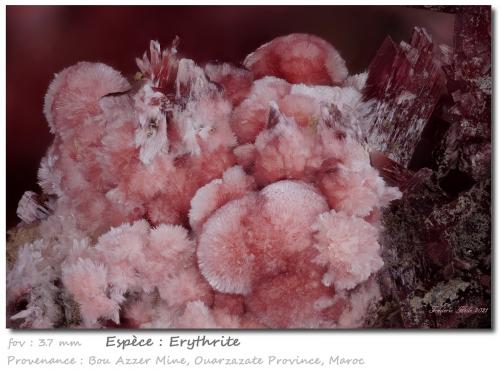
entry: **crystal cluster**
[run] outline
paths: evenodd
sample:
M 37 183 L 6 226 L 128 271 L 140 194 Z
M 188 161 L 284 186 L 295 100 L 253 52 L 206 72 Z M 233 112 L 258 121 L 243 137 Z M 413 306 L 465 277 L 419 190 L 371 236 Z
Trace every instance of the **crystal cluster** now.
M 421 29 L 415 29 L 410 45 L 402 43 L 397 47 L 390 39 L 386 41 L 371 64 L 365 94 L 376 101 L 377 108 L 367 131 L 371 135 L 373 148 L 377 150 L 371 154 L 372 164 L 378 169 L 389 184 L 397 186 L 403 191 L 402 199 L 394 202 L 384 213 L 385 231 L 382 236 L 384 267 L 381 276 L 383 300 L 377 325 L 383 327 L 450 328 L 467 328 L 491 327 L 491 8 L 487 6 L 430 7 L 430 9 L 455 13 L 454 46 L 433 45 L 432 39 Z M 411 92 L 413 98 L 409 100 L 400 99 L 400 92 Z
M 379 240 L 381 209 L 402 195 L 396 187 L 387 186 L 372 164 L 363 134 L 369 122 L 372 102 L 362 98 L 367 74 L 349 76 L 344 60 L 330 43 L 312 35 L 294 34 L 274 39 L 249 55 L 241 68 L 227 63 L 212 63 L 202 66 L 177 54 L 178 40 L 162 51 L 158 42 L 151 42 L 150 53 L 136 60 L 140 71 L 132 83 L 106 64 L 81 62 L 57 74 L 46 95 L 44 111 L 54 140 L 41 164 L 38 178 L 44 194 L 25 192 L 17 212 L 25 225 L 37 225 L 36 239 L 21 245 L 7 276 L 7 295 L 11 326 L 40 328 L 55 327 L 251 328 L 362 327 L 381 295 L 375 275 L 383 265 Z
M 425 29 L 416 27 L 409 42 L 396 43 L 388 36 L 363 74 L 350 75 L 338 51 L 326 41 L 308 34 L 293 34 L 276 38 L 247 56 L 241 67 L 228 63 L 199 64 L 178 55 L 178 38 L 164 51 L 156 41 L 137 63 L 139 71 L 132 82 L 104 64 L 81 62 L 60 72 L 48 88 L 44 112 L 55 139 L 39 168 L 40 195 L 28 190 L 19 202 L 20 227 L 12 231 L 8 247 L 7 306 L 9 327 L 47 328 L 51 327 L 230 328 L 491 327 L 491 8 L 487 6 L 432 6 L 425 9 L 455 14 L 454 45 L 436 45 Z

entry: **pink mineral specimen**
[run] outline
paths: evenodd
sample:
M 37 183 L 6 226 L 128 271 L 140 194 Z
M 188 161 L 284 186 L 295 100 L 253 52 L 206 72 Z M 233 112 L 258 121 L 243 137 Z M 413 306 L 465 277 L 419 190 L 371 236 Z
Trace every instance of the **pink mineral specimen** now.
M 352 289 L 365 280 L 374 272 L 378 271 L 382 267 L 383 262 L 379 254 L 380 246 L 377 240 L 378 236 L 377 228 L 360 218 L 353 216 L 348 216 L 343 212 L 332 210 L 319 216 L 317 222 L 313 227 L 316 232 L 315 236 L 316 242 L 315 247 L 319 253 L 315 259 L 318 264 L 327 266 L 328 270 L 323 277 L 322 282 L 328 286 L 334 285 L 339 289 Z
M 401 196 L 397 188 L 387 186 L 371 163 L 362 132 L 371 121 L 370 110 L 373 103 L 362 99 L 366 74 L 350 76 L 338 51 L 326 41 L 312 35 L 294 34 L 277 38 L 249 55 L 241 68 L 227 63 L 212 63 L 202 66 L 177 54 L 178 40 L 162 51 L 156 41 L 137 63 L 141 73 L 132 85 L 120 73 L 103 64 L 81 62 L 58 73 L 48 89 L 44 111 L 55 140 L 40 165 L 39 178 L 44 198 L 28 192 L 21 201 L 18 212 L 24 223 L 38 223 L 39 239 L 22 247 L 7 279 L 10 322 L 17 327 L 49 327 L 246 328 L 363 327 L 371 305 L 381 298 L 375 276 L 383 264 L 380 253 L 381 209 Z
M 232 129 L 236 135 L 240 144 L 253 142 L 258 134 L 266 127 L 269 116 L 270 108 L 269 103 L 272 101 L 278 101 L 289 93 L 290 89 L 290 84 L 283 80 L 268 76 L 253 82 L 251 89 L 248 95 L 232 112 L 231 123 Z
M 300 83 L 320 85 L 339 84 L 349 75 L 344 61 L 336 49 L 326 41 L 316 36 L 307 34 L 291 34 L 286 36 L 276 38 L 270 42 L 263 45 L 254 52 L 247 56 L 244 63 L 255 75 L 258 78 L 265 76 L 275 76 L 286 80 L 291 83 Z

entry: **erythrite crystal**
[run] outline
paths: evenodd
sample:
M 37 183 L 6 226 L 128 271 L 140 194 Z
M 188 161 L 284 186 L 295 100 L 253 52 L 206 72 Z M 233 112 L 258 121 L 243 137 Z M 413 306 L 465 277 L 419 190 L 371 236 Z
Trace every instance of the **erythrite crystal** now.
M 253 82 L 253 73 L 243 68 L 238 68 L 228 63 L 216 64 L 211 63 L 205 66 L 205 72 L 210 81 L 220 84 L 224 88 L 225 94 L 231 101 L 234 106 L 238 104 L 247 96 Z
M 453 48 L 441 46 L 441 56 L 435 56 L 442 68 L 446 87 L 420 137 L 421 123 L 405 115 L 406 133 L 411 133 L 412 139 L 404 142 L 405 156 L 379 144 L 398 141 L 398 121 L 386 122 L 383 127 L 375 125 L 370 145 L 375 149 L 388 149 L 386 153 L 372 152 L 371 161 L 390 185 L 398 185 L 403 191 L 402 199 L 392 204 L 384 213 L 385 232 L 381 241 L 385 247 L 383 257 L 386 264 L 381 274 L 382 290 L 386 297 L 384 306 L 388 312 L 381 311 L 382 326 L 425 327 L 491 327 L 491 290 L 490 285 L 491 267 L 491 7 L 445 7 L 445 11 L 455 13 L 455 31 Z M 396 72 L 383 63 L 384 58 L 378 57 L 380 63 L 369 68 L 380 72 L 373 74 L 378 86 L 388 86 Z M 370 94 L 380 101 L 384 99 L 382 91 L 374 89 Z M 464 312 L 459 308 L 482 308 L 479 313 Z M 415 104 L 430 108 L 428 99 L 417 100 Z M 392 48 L 387 47 L 378 52 L 381 57 Z M 398 115 L 407 112 L 396 108 Z M 405 169 L 408 158 L 411 170 Z M 431 94 L 431 88 L 423 91 Z
M 446 108 L 440 117 L 450 123 L 447 135 L 445 136 L 439 149 L 438 164 L 440 174 L 445 175 L 451 169 L 455 169 L 478 182 L 491 174 L 491 96 L 492 92 L 491 71 L 491 7 L 483 7 L 470 7 L 465 11 L 457 14 L 455 25 L 455 43 L 453 51 L 453 59 L 445 68 L 448 78 L 448 88 L 451 96 Z
M 383 265 L 379 241 L 382 208 L 402 196 L 397 188 L 387 186 L 371 163 L 364 137 L 373 120 L 373 103 L 363 100 L 366 73 L 350 76 L 337 50 L 326 41 L 312 35 L 294 34 L 277 38 L 249 55 L 241 68 L 226 63 L 201 66 L 177 54 L 178 40 L 162 52 L 157 42 L 151 42 L 149 55 L 137 60 L 140 71 L 134 89 L 120 73 L 105 65 L 82 62 L 63 71 L 53 81 L 46 96 L 45 113 L 55 138 L 40 166 L 39 176 L 44 198 L 27 192 L 20 203 L 19 214 L 24 223 L 37 223 L 38 238 L 22 247 L 8 274 L 8 302 L 11 325 L 29 327 L 71 326 L 76 327 L 222 327 L 226 328 L 359 327 L 372 322 L 372 305 L 380 299 L 379 285 L 374 277 Z M 426 90 L 425 69 L 433 76 L 434 67 L 414 58 L 415 51 L 405 50 L 392 65 L 405 61 L 417 71 L 413 89 Z M 388 98 L 409 102 L 409 92 L 399 90 Z M 429 52 L 424 33 L 419 33 L 414 45 Z M 435 95 L 424 91 L 426 112 L 433 107 Z M 399 107 L 388 100 L 383 103 L 387 110 Z M 372 68 L 368 81 L 376 81 Z M 397 113 L 398 121 L 409 116 Z
M 217 179 L 198 189 L 191 201 L 191 208 L 189 214 L 190 225 L 193 230 L 198 233 L 208 217 L 216 210 L 229 201 L 238 198 L 255 189 L 255 183 L 254 179 L 246 174 L 241 167 L 235 166 L 225 171 L 222 179 Z
M 380 247 L 377 240 L 378 234 L 377 228 L 360 218 L 346 215 L 342 212 L 338 213 L 333 210 L 319 216 L 317 224 L 313 226 L 316 232 L 316 242 L 315 247 L 320 253 L 314 260 L 319 264 L 327 266 L 328 270 L 323 277 L 323 283 L 328 286 L 334 285 L 339 289 L 351 289 L 368 278 L 372 272 L 378 271 L 384 263 L 379 255 Z
M 283 37 L 279 37 L 260 47 L 254 52 L 247 56 L 244 63 L 255 75 L 258 78 L 265 76 L 274 76 L 282 78 L 291 83 L 301 83 L 321 85 L 339 84 L 349 75 L 344 61 L 332 45 L 324 40 L 313 35 L 303 34 L 292 34 Z
M 431 38 L 424 29 L 416 28 L 413 33 L 410 44 L 402 42 L 398 46 L 388 36 L 371 63 L 369 69 L 368 79 L 366 83 L 365 98 L 374 100 L 374 113 L 369 124 L 366 129 L 367 139 L 373 148 L 384 153 L 397 162 L 404 166 L 408 165 L 420 138 L 421 134 L 439 99 L 444 92 L 444 78 L 440 63 L 433 53 L 434 46 Z
M 278 101 L 289 93 L 290 89 L 290 85 L 286 81 L 272 77 L 265 77 L 261 79 L 254 81 L 248 96 L 233 110 L 231 120 L 232 129 L 235 133 L 238 139 L 241 144 L 253 142 L 260 131 L 266 127 L 270 111 L 270 101 Z

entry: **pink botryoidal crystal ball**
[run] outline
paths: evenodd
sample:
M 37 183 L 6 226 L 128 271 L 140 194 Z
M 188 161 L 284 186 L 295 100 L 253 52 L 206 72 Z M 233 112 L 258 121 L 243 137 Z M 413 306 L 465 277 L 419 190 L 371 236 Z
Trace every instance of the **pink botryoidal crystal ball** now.
M 117 70 L 99 63 L 80 62 L 57 74 L 46 95 L 44 112 L 55 139 L 41 163 L 38 180 L 47 201 L 40 203 L 33 192 L 25 192 L 17 211 L 24 224 L 37 223 L 39 239 L 22 247 L 7 279 L 7 296 L 10 309 L 24 299 L 28 305 L 11 313 L 11 321 L 22 328 L 122 326 L 148 328 L 270 328 L 363 327 L 371 306 L 381 298 L 375 275 L 383 265 L 378 239 L 381 228 L 380 209 L 401 195 L 396 188 L 388 187 L 370 163 L 363 132 L 371 106 L 361 98 L 366 74 L 349 76 L 343 59 L 335 48 L 326 41 L 312 35 L 294 34 L 274 39 L 249 55 L 241 68 L 227 63 L 200 65 L 177 54 L 177 40 L 163 52 L 157 42 L 151 42 L 150 54 L 136 60 L 140 71 L 135 82 L 129 82 Z

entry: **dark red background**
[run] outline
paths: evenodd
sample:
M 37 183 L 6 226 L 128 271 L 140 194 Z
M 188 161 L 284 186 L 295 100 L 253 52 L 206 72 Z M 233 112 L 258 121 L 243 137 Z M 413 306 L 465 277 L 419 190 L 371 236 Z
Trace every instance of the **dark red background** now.
M 56 72 L 81 60 L 104 62 L 130 76 L 136 71 L 134 58 L 143 54 L 152 38 L 167 46 L 176 34 L 181 36 L 180 53 L 201 63 L 211 60 L 241 62 L 248 53 L 276 36 L 296 32 L 312 33 L 327 39 L 341 52 L 351 73 L 361 72 L 366 68 L 386 35 L 390 35 L 395 41 L 408 40 L 414 26 L 424 26 L 438 43 L 452 44 L 453 15 L 405 7 L 369 6 L 344 7 L 330 6 L 179 6 L 148 7 L 130 6 L 112 7 L 108 6 L 7 6 L 7 66 L 7 228 L 19 222 L 15 214 L 18 201 L 25 190 L 39 190 L 36 181 L 38 165 L 52 139 L 42 112 L 44 94 L 48 85 Z

